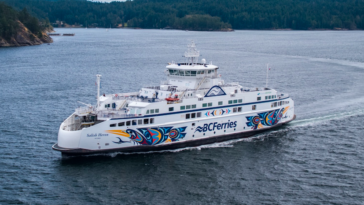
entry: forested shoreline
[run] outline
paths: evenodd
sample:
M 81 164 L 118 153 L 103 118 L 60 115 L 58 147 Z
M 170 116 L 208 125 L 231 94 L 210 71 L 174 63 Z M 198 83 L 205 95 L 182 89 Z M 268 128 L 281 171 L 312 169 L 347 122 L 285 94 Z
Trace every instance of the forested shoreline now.
M 318 0 L 226 0 L 222 1 L 214 0 L 138 0 L 122 2 L 102 3 L 91 2 L 84 0 L 0 0 L 19 10 L 26 7 L 32 14 L 41 19 L 48 19 L 52 22 L 61 21 L 67 24 L 86 27 L 113 27 L 152 28 L 156 29 L 165 28 L 210 31 L 237 29 L 287 29 L 300 30 L 323 29 L 346 29 L 351 30 L 360 29 L 364 29 L 364 0 Z
M 52 42 L 52 39 L 48 37 L 45 31 L 52 28 L 48 21 L 43 22 L 39 22 L 37 18 L 33 16 L 31 16 L 25 8 L 20 11 L 17 11 L 0 1 L 0 47 L 5 46 L 13 46 L 32 45 L 36 45 L 40 44 L 44 42 Z

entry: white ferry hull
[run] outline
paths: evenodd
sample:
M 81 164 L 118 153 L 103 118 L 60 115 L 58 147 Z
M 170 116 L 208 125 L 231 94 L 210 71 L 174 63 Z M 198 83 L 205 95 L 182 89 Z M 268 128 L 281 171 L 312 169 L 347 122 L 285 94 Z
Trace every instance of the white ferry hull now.
M 127 119 L 112 119 L 85 129 L 77 131 L 66 131 L 62 129 L 62 124 L 59 132 L 57 144 L 53 145 L 53 149 L 61 152 L 66 155 L 79 155 L 109 152 L 143 152 L 176 149 L 214 143 L 234 139 L 250 137 L 258 133 L 266 131 L 270 129 L 278 127 L 295 119 L 294 110 L 293 106 L 284 107 L 271 109 L 264 112 L 260 111 L 256 112 L 242 113 L 230 113 L 229 115 L 215 116 L 199 118 L 170 123 L 157 124 L 146 126 L 110 127 L 110 123 L 118 123 Z M 271 118 L 261 118 L 268 115 L 271 114 Z M 156 121 L 163 116 L 155 117 Z M 166 118 L 173 118 L 173 116 L 164 116 Z M 134 120 L 132 118 L 126 120 Z M 252 122 L 256 119 L 256 123 Z M 139 138 L 135 134 L 139 135 Z

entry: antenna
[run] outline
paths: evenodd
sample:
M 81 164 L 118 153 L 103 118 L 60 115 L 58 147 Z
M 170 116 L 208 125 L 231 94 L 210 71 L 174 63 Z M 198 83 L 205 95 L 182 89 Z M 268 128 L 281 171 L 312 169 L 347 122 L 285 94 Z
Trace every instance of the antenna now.
M 99 108 L 100 102 L 98 101 L 100 101 L 99 97 L 100 99 L 100 81 L 101 75 L 98 74 L 96 75 L 97 79 L 97 108 Z
M 268 78 L 269 68 L 269 64 L 267 64 L 267 68 L 266 77 L 266 86 L 264 87 L 268 88 Z
M 189 49 L 185 52 L 184 57 L 186 57 L 188 61 L 189 64 L 190 62 L 193 66 L 193 64 L 198 62 L 198 58 L 200 55 L 199 51 L 197 51 L 194 41 L 190 41 L 192 42 L 187 46 L 188 48 Z

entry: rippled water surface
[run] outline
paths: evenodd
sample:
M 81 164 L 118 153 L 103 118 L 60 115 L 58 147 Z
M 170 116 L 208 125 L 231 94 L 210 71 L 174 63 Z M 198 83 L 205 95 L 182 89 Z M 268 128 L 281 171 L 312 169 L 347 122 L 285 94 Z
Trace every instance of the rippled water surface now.
M 0 49 L 0 103 L 1 109 L 0 122 L 0 204 L 20 203 L 31 204 L 278 204 L 362 204 L 364 200 L 364 142 L 363 138 L 364 104 L 364 40 L 362 31 L 250 31 L 220 32 L 192 32 L 168 30 L 154 30 L 56 29 L 61 33 L 76 33 L 74 37 L 54 37 L 54 44 L 29 47 Z M 203 57 L 219 66 L 219 70 L 226 82 L 237 82 L 250 87 L 261 87 L 265 85 L 266 62 L 271 68 L 269 85 L 280 91 L 289 93 L 295 101 L 296 120 L 287 126 L 258 135 L 253 138 L 173 151 L 132 155 L 117 153 L 84 157 L 62 158 L 60 153 L 52 150 L 51 146 L 56 142 L 59 125 L 78 107 L 77 101 L 95 104 L 96 97 L 95 74 L 102 74 L 102 92 L 107 93 L 137 91 L 141 86 L 154 85 L 165 79 L 163 72 L 167 62 L 183 60 L 182 56 L 189 40 L 194 40 Z

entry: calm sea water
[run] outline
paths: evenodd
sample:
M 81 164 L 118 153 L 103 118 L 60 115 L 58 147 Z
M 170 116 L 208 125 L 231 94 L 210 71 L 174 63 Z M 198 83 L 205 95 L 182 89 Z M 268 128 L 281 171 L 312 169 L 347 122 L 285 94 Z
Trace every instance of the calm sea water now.
M 54 37 L 54 43 L 38 46 L 0 49 L 0 103 L 1 109 L 0 122 L 0 204 L 187 204 L 364 204 L 364 125 L 364 40 L 362 31 L 250 31 L 220 32 L 192 32 L 168 30 L 147 30 L 63 29 L 56 29 L 60 33 L 76 33 L 74 37 Z M 269 63 L 271 68 L 269 85 L 280 91 L 289 93 L 295 101 L 296 120 L 287 126 L 258 135 L 253 138 L 167 152 L 127 155 L 119 153 L 84 157 L 62 158 L 60 153 L 52 150 L 51 146 L 56 142 L 59 125 L 80 105 L 77 101 L 95 104 L 96 98 L 95 75 L 102 74 L 102 93 L 137 91 L 142 86 L 155 85 L 165 78 L 163 73 L 167 62 L 183 60 L 182 56 L 189 40 L 194 40 L 204 59 L 220 66 L 219 70 L 226 82 L 237 82 L 250 87 L 261 87 L 265 85 L 266 64 Z

